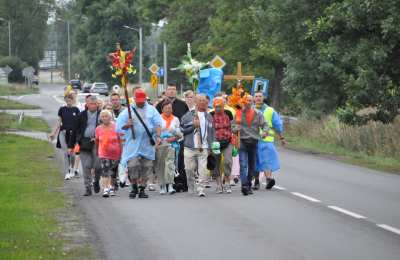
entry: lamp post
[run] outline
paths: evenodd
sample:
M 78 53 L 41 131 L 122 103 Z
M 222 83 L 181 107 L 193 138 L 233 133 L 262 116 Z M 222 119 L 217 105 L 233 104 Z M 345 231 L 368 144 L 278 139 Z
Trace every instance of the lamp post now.
M 127 29 L 133 30 L 139 33 L 139 85 L 142 86 L 142 78 L 143 60 L 143 48 L 142 27 L 137 28 L 125 25 L 123 27 Z
M 70 24 L 69 20 L 66 21 L 67 25 L 67 41 L 68 59 L 68 82 L 70 81 L 71 77 L 71 52 L 70 35 Z M 57 18 L 58 21 L 64 21 L 63 19 Z
M 9 33 L 8 38 L 9 55 L 11 58 L 11 21 L 0 17 L 0 21 L 3 21 L 8 22 L 8 29 Z

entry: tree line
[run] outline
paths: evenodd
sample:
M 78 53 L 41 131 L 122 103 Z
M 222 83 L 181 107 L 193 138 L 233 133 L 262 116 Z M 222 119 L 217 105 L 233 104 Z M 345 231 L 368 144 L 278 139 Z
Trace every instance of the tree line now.
M 127 49 L 137 45 L 137 37 L 134 32 L 123 29 L 124 24 L 144 27 L 145 35 L 150 36 L 159 20 L 165 21 L 159 41 L 165 41 L 168 45 L 168 67 L 176 67 L 186 52 L 186 43 L 191 42 L 193 57 L 201 61 L 209 61 L 216 54 L 224 58 L 227 63 L 224 73 L 234 73 L 237 60 L 243 63 L 243 72 L 265 77 L 270 80 L 270 101 L 272 105 L 288 113 L 303 114 L 320 117 L 326 114 L 336 113 L 343 122 L 354 124 L 362 124 L 372 119 L 390 123 L 399 112 L 400 104 L 400 26 L 400 2 L 393 0 L 341 0 L 319 1 L 295 0 L 146 0 L 107 0 L 97 1 L 75 0 L 58 13 L 62 16 L 78 17 L 72 20 L 74 42 L 73 67 L 86 77 L 92 79 L 110 80 L 109 65 L 104 57 L 106 53 L 113 50 L 117 39 L 125 42 Z M 170 79 L 185 83 L 182 75 L 177 72 L 170 72 Z M 145 60 L 145 67 L 153 62 L 148 54 Z M 229 90 L 232 84 L 223 86 Z

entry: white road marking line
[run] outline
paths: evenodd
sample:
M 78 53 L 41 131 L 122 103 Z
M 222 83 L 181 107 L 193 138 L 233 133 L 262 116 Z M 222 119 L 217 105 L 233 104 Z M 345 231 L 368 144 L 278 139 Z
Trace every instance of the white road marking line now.
M 281 186 L 275 185 L 274 188 L 280 190 L 285 190 L 287 189 Z
M 63 104 L 64 104 L 64 101 L 60 99 L 57 95 L 54 95 L 53 97 L 58 103 Z
M 386 230 L 394 233 L 398 235 L 400 235 L 400 229 L 395 228 L 391 226 L 384 224 L 377 224 L 377 226 L 382 228 Z
M 21 96 L 20 96 L 16 99 L 19 100 L 20 100 L 26 96 L 27 95 L 23 95 Z
M 296 196 L 300 197 L 309 201 L 319 203 L 317 202 L 321 202 L 321 201 L 312 197 L 296 192 L 292 192 L 290 193 Z
M 350 216 L 358 219 L 366 219 L 366 217 L 353 212 L 347 210 L 336 206 L 328 206 L 328 208 L 330 208 L 334 210 Z

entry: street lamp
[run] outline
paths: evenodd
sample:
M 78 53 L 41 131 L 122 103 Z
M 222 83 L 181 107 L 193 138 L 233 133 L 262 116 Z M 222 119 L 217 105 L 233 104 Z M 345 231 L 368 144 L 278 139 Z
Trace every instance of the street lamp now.
M 142 31 L 142 27 L 136 28 L 130 26 L 124 25 L 123 27 L 127 29 L 133 30 L 139 33 L 139 85 L 142 86 L 142 77 L 143 59 L 143 44 Z
M 8 41 L 9 40 L 8 44 L 9 46 L 8 45 L 9 49 L 9 55 L 11 58 L 11 21 L 0 17 L 0 21 L 8 22 L 8 28 L 9 32 L 8 39 L 9 37 Z
M 70 36 L 70 24 L 69 20 L 66 21 L 67 25 L 67 40 L 68 56 L 68 82 L 70 81 L 71 77 L 71 53 Z M 63 19 L 57 18 L 58 21 L 64 21 Z

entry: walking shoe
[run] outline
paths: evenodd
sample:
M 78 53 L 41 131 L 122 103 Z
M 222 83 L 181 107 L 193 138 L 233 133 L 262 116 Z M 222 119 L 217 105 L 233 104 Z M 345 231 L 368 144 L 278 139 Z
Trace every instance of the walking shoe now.
M 255 179 L 254 186 L 251 188 L 254 190 L 259 190 L 260 186 L 260 182 L 259 179 Z
M 211 186 L 208 180 L 205 184 L 205 188 L 211 188 Z
M 250 193 L 248 193 L 248 189 L 247 186 L 242 186 L 241 191 L 244 196 L 246 196 Z
M 148 198 L 149 197 L 145 192 L 145 188 L 143 187 L 141 187 L 139 193 L 138 197 L 141 198 Z
M 80 171 L 76 170 L 74 172 L 74 176 L 75 178 L 79 178 L 80 177 L 79 172 Z
M 99 193 L 100 191 L 100 187 L 99 180 L 95 180 L 93 183 L 93 188 L 95 193 Z
M 216 191 L 217 194 L 222 194 L 223 192 L 223 188 L 221 186 L 217 186 Z
M 165 187 L 166 186 L 162 185 L 160 187 L 160 195 L 165 195 L 166 193 Z
M 70 174 L 68 171 L 65 175 L 64 179 L 66 180 L 70 180 L 71 179 Z
M 225 184 L 224 191 L 229 194 L 232 193 L 231 187 L 230 184 L 227 184 L 226 186 Z
M 207 195 L 203 192 L 205 191 L 200 191 L 198 194 L 199 197 L 204 197 Z
M 169 184 L 168 187 L 168 193 L 171 195 L 175 193 L 176 193 L 175 189 L 174 189 L 172 184 Z
M 239 180 L 236 176 L 233 180 L 236 185 L 239 181 Z
M 133 199 L 137 197 L 136 196 L 138 193 L 138 189 L 137 184 L 132 184 L 132 189 L 129 194 L 129 198 Z
M 112 188 L 110 188 L 109 191 L 109 195 L 111 196 L 115 196 L 116 194 L 115 195 L 115 190 Z
M 156 190 L 155 185 L 151 183 L 152 184 L 149 184 L 148 190 L 151 191 L 155 191 Z
M 266 189 L 268 190 L 272 188 L 275 184 L 275 180 L 271 178 L 268 178 L 267 181 Z
M 122 188 L 124 188 L 126 186 L 126 182 L 119 182 L 119 186 Z
M 236 186 L 236 182 L 235 184 L 234 180 L 230 180 L 230 186 Z
M 86 190 L 83 196 L 91 196 L 92 194 L 92 192 L 91 187 L 86 187 Z
M 108 189 L 104 189 L 102 197 L 103 195 L 104 198 L 108 198 L 110 196 L 109 192 L 110 192 Z

